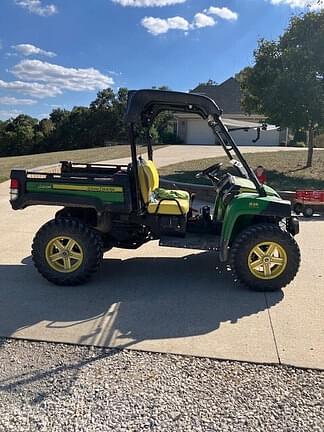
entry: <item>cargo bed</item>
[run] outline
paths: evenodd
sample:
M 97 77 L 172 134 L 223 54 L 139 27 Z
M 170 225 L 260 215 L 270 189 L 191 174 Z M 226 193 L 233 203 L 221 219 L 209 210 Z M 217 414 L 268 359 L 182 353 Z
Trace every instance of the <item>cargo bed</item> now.
M 21 169 L 16 169 L 11 172 L 11 180 L 16 188 L 11 188 L 11 203 L 13 210 L 22 209 L 32 205 L 50 205 L 93 208 L 99 211 L 108 211 L 126 213 L 131 212 L 131 196 L 132 192 L 130 183 L 131 171 L 130 167 L 126 165 L 94 164 L 83 164 L 64 161 L 61 164 L 61 171 L 55 173 L 28 171 Z M 16 193 L 12 193 L 12 189 L 16 190 Z

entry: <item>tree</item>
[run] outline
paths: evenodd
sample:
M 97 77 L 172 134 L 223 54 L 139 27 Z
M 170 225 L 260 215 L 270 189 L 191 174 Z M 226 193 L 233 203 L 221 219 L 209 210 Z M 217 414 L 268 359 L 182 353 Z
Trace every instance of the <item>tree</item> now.
M 316 12 L 309 12 L 304 15 L 292 17 L 288 28 L 277 41 L 261 40 L 254 53 L 255 65 L 244 69 L 238 76 L 241 83 L 242 95 L 242 105 L 248 113 L 259 113 L 265 115 L 268 121 L 278 125 L 292 128 L 296 130 L 302 129 L 308 131 L 308 154 L 306 166 L 311 166 L 312 162 L 314 131 L 319 127 L 324 127 L 324 58 L 323 54 L 324 40 L 324 11 Z
M 70 113 L 70 112 L 64 109 L 58 108 L 57 109 L 53 109 L 49 116 L 51 120 L 55 127 L 57 127 L 61 124 L 69 117 Z
M 35 132 L 35 128 L 38 123 L 37 119 L 35 119 L 27 115 L 20 114 L 16 118 L 8 120 L 1 129 L 0 136 L 0 152 L 3 156 L 7 155 L 24 154 L 28 154 L 33 152 Z
M 104 146 L 108 140 L 120 143 L 126 142 L 128 138 L 128 131 L 123 119 L 127 104 L 128 88 L 119 88 L 117 92 L 109 87 L 98 92 L 95 100 L 87 107 L 75 107 L 70 111 L 59 108 L 53 110 L 49 115 L 49 119 L 45 118 L 39 121 L 25 115 L 20 115 L 15 118 L 0 122 L 0 156 L 5 156 L 63 150 Z M 158 116 L 151 129 L 152 142 L 176 142 L 174 131 L 174 118 L 172 113 L 164 112 Z M 139 127 L 139 140 L 143 140 L 147 136 L 147 131 Z M 159 90 L 168 90 L 167 86 L 161 86 Z
M 113 89 L 109 88 L 105 89 L 102 89 L 104 90 L 98 92 L 97 95 L 96 99 L 92 102 L 91 101 L 90 108 L 92 110 L 109 110 L 112 108 L 114 100 L 115 100 L 115 95 Z

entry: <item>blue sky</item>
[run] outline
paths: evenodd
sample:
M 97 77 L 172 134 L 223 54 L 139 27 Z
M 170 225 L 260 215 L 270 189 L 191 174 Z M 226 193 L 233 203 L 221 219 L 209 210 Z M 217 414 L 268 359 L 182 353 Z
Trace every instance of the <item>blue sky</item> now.
M 0 120 L 24 112 L 39 118 L 46 116 L 55 107 L 71 108 L 77 105 L 88 105 L 95 97 L 98 90 L 107 87 L 149 88 L 153 86 L 166 85 L 175 90 L 185 91 L 210 78 L 220 83 L 253 62 L 253 51 L 259 38 L 275 39 L 286 28 L 291 16 L 304 10 L 303 6 L 316 0 L 85 0 L 1 0 L 0 21 Z

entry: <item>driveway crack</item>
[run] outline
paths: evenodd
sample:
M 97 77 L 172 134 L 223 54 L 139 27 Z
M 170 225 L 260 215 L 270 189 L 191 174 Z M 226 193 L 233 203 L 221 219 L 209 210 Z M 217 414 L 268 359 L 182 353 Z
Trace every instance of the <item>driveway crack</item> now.
M 282 365 L 281 360 L 279 352 L 278 346 L 275 335 L 272 319 L 271 317 L 269 304 L 268 300 L 267 295 L 268 294 L 264 293 L 266 305 L 267 306 L 267 310 L 269 318 L 270 325 L 274 342 L 275 347 L 278 360 L 278 363 Z

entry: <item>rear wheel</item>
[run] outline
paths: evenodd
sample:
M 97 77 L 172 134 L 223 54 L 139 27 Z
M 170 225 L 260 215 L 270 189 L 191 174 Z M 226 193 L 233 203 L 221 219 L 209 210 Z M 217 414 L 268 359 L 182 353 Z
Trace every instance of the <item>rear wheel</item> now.
M 312 207 L 305 207 L 303 211 L 303 215 L 306 217 L 312 217 L 314 212 Z
M 244 284 L 258 291 L 273 291 L 281 289 L 292 281 L 297 273 L 300 263 L 300 253 L 298 245 L 292 236 L 287 232 L 281 230 L 278 226 L 269 224 L 259 224 L 251 227 L 241 232 L 235 240 L 232 246 L 231 257 L 231 268 L 236 278 Z
M 103 244 L 100 236 L 97 232 L 75 219 L 61 218 L 51 221 L 42 226 L 34 238 L 32 249 L 32 255 L 34 263 L 39 272 L 48 280 L 58 285 L 76 285 L 85 282 L 98 268 L 102 260 L 103 254 Z

